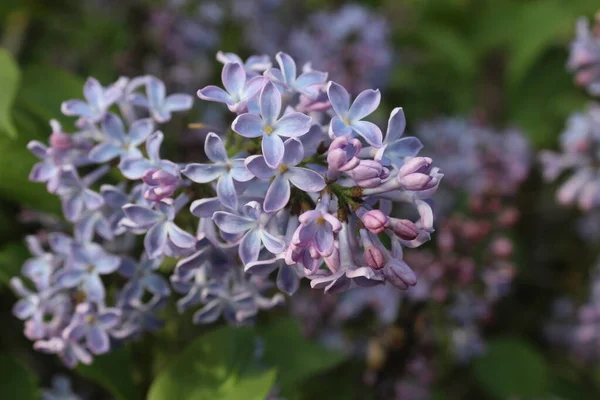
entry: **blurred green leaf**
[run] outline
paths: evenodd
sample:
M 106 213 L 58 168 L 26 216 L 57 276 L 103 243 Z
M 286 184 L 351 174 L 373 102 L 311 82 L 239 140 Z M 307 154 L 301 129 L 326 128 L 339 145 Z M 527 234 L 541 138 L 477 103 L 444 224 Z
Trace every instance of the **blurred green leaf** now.
M 64 70 L 45 65 L 35 65 L 24 68 L 23 72 L 23 82 L 18 95 L 18 103 L 35 115 L 46 123 L 51 119 L 56 119 L 66 126 L 71 126 L 75 120 L 73 117 L 67 117 L 62 114 L 60 110 L 61 105 L 64 101 L 75 98 L 82 98 L 83 85 L 84 83 L 82 79 Z
M 444 61 L 446 65 L 455 69 L 455 71 L 466 77 L 473 77 L 476 70 L 476 58 L 472 47 L 466 38 L 459 36 L 458 32 L 447 28 L 443 26 L 428 25 L 422 27 L 420 38 L 435 57 Z
M 284 389 L 294 386 L 306 379 L 335 367 L 343 362 L 346 357 L 342 352 L 327 349 L 303 337 L 298 322 L 294 319 L 282 319 L 269 325 L 259 332 L 264 342 L 264 355 L 262 360 L 269 365 L 276 366 L 278 373 L 277 383 Z
M 132 400 L 139 399 L 140 397 L 133 379 L 132 370 L 133 372 L 133 364 L 130 353 L 125 347 L 111 352 L 107 354 L 95 357 L 93 364 L 89 365 L 80 365 L 76 368 L 78 373 L 102 386 L 118 400 Z
M 5 399 L 35 400 L 40 398 L 37 382 L 37 378 L 34 373 L 24 366 L 14 357 L 2 354 L 0 357 L 0 398 Z
M 28 251 L 24 243 L 20 242 L 14 242 L 12 243 L 6 244 L 0 247 L 0 283 L 4 284 L 8 284 L 11 278 L 20 274 L 21 266 L 28 257 Z
M 475 377 L 480 387 L 492 396 L 501 400 L 511 397 L 530 398 L 538 397 L 542 398 L 548 393 L 549 381 L 549 374 L 547 365 L 543 357 L 525 341 L 515 338 L 500 338 L 489 341 L 487 352 L 475 361 L 473 367 Z
M 151 386 L 148 396 L 148 400 L 187 399 L 232 400 L 236 399 L 263 400 L 267 395 L 274 382 L 275 376 L 275 370 L 260 370 L 252 366 L 255 343 L 254 332 L 248 328 L 223 327 L 205 334 L 197 339 L 160 373 Z
M 511 25 L 512 39 L 510 43 L 512 51 L 507 67 L 507 77 L 510 85 L 517 85 L 546 50 L 554 45 L 565 41 L 560 38 L 568 38 L 573 34 L 575 17 L 570 8 L 564 6 L 562 1 L 547 1 L 543 2 L 523 3 L 515 15 L 515 20 Z
M 3 88 L 0 92 L 0 131 L 13 138 L 17 136 L 17 129 L 16 129 L 12 119 L 12 110 L 20 79 L 20 72 L 17 64 L 11 55 L 7 50 L 0 48 L 0 88 Z

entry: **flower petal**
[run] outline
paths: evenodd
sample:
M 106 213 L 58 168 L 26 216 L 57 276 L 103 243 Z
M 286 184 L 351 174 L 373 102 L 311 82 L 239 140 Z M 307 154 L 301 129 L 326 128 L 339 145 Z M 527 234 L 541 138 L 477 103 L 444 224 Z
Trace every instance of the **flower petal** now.
M 86 279 L 83 280 L 83 289 L 87 296 L 90 301 L 97 302 L 102 302 L 105 297 L 105 288 L 103 282 L 97 274 L 88 274 Z
M 213 132 L 209 132 L 206 138 L 204 149 L 205 149 L 205 153 L 210 160 L 216 163 L 228 163 L 228 158 L 227 153 L 223 142 L 219 136 Z
M 285 115 L 275 123 L 273 134 L 279 135 L 287 137 L 296 137 L 301 136 L 308 132 L 311 126 L 312 118 L 302 113 L 296 112 L 292 112 Z
M 298 276 L 293 267 L 283 264 L 280 268 L 278 272 L 276 280 L 277 286 L 281 291 L 291 296 L 296 292 L 299 287 L 300 280 Z
M 127 204 L 122 208 L 126 216 L 131 220 L 137 225 L 142 228 L 147 228 L 157 223 L 161 219 L 162 215 L 159 213 L 149 208 L 143 206 L 132 204 Z
M 268 81 L 263 88 L 260 95 L 260 105 L 261 113 L 263 117 L 264 121 L 267 125 L 273 126 L 277 120 L 281 111 L 282 102 L 281 95 L 279 91 L 272 82 Z
M 290 196 L 290 186 L 287 178 L 282 174 L 276 176 L 274 180 L 269 187 L 266 194 L 263 206 L 264 212 L 274 212 L 279 210 L 283 208 L 288 203 Z
M 185 94 L 173 94 L 168 96 L 165 100 L 164 105 L 164 110 L 170 113 L 172 112 L 183 111 L 189 110 L 193 104 L 193 100 L 192 96 Z
M 167 240 L 167 226 L 166 222 L 162 222 L 153 226 L 146 235 L 144 239 L 144 246 L 148 255 L 150 259 L 156 258 L 163 255 L 163 250 L 166 244 Z
M 220 201 L 227 207 L 232 209 L 236 209 L 237 205 L 237 195 L 233 180 L 230 173 L 224 173 L 219 179 L 217 183 L 217 195 Z
M 224 86 L 228 93 L 234 96 L 240 96 L 243 90 L 246 80 L 246 74 L 243 66 L 238 63 L 227 63 L 223 68 L 221 77 Z
M 296 167 L 290 167 L 285 174 L 287 179 L 289 179 L 292 184 L 302 190 L 308 192 L 318 192 L 324 189 L 326 185 L 324 179 L 321 175 L 314 171 L 306 168 Z
M 263 126 L 263 122 L 260 117 L 254 114 L 247 113 L 239 115 L 233 122 L 232 125 L 232 130 L 242 136 L 249 138 L 261 137 L 264 133 Z
M 393 109 L 389 117 L 385 140 L 387 144 L 388 143 L 392 143 L 399 139 L 403 134 L 406 127 L 406 119 L 402 107 L 398 107 Z
M 268 179 L 273 176 L 275 172 L 274 169 L 268 166 L 263 156 L 259 155 L 255 155 L 247 158 L 245 164 L 250 173 L 260 179 Z
M 228 104 L 233 104 L 234 102 L 232 98 L 226 91 L 219 87 L 213 85 L 209 85 L 197 91 L 197 95 L 201 100 L 211 101 Z
M 148 117 L 144 119 L 137 120 L 132 123 L 129 132 L 129 143 L 133 146 L 137 147 L 147 139 L 151 135 L 154 128 L 154 121 Z
M 353 122 L 351 126 L 354 131 L 364 138 L 367 143 L 372 146 L 378 148 L 382 146 L 382 133 L 378 126 L 370 122 L 366 121 L 356 121 L 358 122 Z
M 260 252 L 261 246 L 261 237 L 259 229 L 252 229 L 246 233 L 242 239 L 239 245 L 239 255 L 241 260 L 244 265 L 257 260 Z
M 168 236 L 172 243 L 176 246 L 184 249 L 192 247 L 196 244 L 196 240 L 194 236 L 178 227 L 175 223 L 169 222 L 167 225 Z
M 223 165 L 209 164 L 201 164 L 193 163 L 187 165 L 181 172 L 191 180 L 197 183 L 207 183 L 212 181 L 216 179 L 227 172 L 227 167 Z
M 344 118 L 348 112 L 350 107 L 350 97 L 348 93 L 344 87 L 332 81 L 327 85 L 327 93 L 331 104 L 334 110 L 338 116 Z
M 281 70 L 286 83 L 289 85 L 293 84 L 295 82 L 297 73 L 296 64 L 292 57 L 285 53 L 279 51 L 275 57 L 278 63 Z
M 109 161 L 117 157 L 124 152 L 123 148 L 115 145 L 109 142 L 104 142 L 99 144 L 92 148 L 87 157 L 92 161 L 96 163 L 104 163 Z
M 119 168 L 123 175 L 127 178 L 131 180 L 136 180 L 141 179 L 145 172 L 149 169 L 153 167 L 153 164 L 145 158 L 135 157 L 125 157 L 119 164 Z
M 122 143 L 125 139 L 125 131 L 123 123 L 121 119 L 112 113 L 108 113 L 103 119 L 101 124 L 102 130 L 107 137 L 114 141 Z
M 61 103 L 61 111 L 64 115 L 69 116 L 80 116 L 87 119 L 93 119 L 99 117 L 91 109 L 89 105 L 81 100 L 69 100 Z
M 152 162 L 156 162 L 160 161 L 160 155 L 159 157 L 160 148 L 162 144 L 164 137 L 163 133 L 161 131 L 157 131 L 151 135 L 148 139 L 146 143 L 146 150 L 149 158 Z
M 261 240 L 266 249 L 270 252 L 277 255 L 281 253 L 286 248 L 286 244 L 284 240 L 273 235 L 261 228 Z
M 194 313 L 193 318 L 193 322 L 196 324 L 206 324 L 211 323 L 217 320 L 221 314 L 222 310 L 222 305 L 220 300 L 215 300 L 208 303 L 201 309 Z
M 376 110 L 379 105 L 381 98 L 381 93 L 377 90 L 367 89 L 359 94 L 354 101 L 348 112 L 348 119 L 352 122 L 358 121 L 362 119 Z
M 246 182 L 254 178 L 254 176 L 248 169 L 245 165 L 245 159 L 235 159 L 230 161 L 231 169 L 230 173 L 233 179 L 239 182 Z
M 291 166 L 295 166 L 301 162 L 304 157 L 304 151 L 302 143 L 298 139 L 294 138 L 288 138 L 284 143 L 285 150 L 284 155 L 282 162 L 284 165 Z
M 227 212 L 219 211 L 215 212 L 212 218 L 215 223 L 219 229 L 225 232 L 233 234 L 241 233 L 253 228 L 256 226 L 256 221 Z
M 91 327 L 86 336 L 86 342 L 89 349 L 92 353 L 97 355 L 102 354 L 108 352 L 110 346 L 108 334 L 103 330 L 96 326 Z
M 283 141 L 278 135 L 274 134 L 270 134 L 268 135 L 264 135 L 262 139 L 262 151 L 266 164 L 272 168 L 276 168 L 282 161 L 285 149 Z

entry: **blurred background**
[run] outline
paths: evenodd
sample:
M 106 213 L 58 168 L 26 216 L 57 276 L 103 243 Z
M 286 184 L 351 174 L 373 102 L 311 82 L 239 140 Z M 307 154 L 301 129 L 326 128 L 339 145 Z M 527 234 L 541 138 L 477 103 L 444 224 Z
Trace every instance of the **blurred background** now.
M 219 50 L 247 56 L 285 51 L 302 63 L 310 63 L 356 94 L 367 87 L 381 89 L 384 107 L 375 118 L 383 127 L 391 109 L 403 106 L 410 135 L 418 136 L 446 176 L 436 197 L 437 231 L 432 242 L 405 255 L 420 283 L 405 293 L 389 288 L 353 291 L 336 297 L 301 289 L 284 307 L 261 315 L 256 328 L 276 326 L 259 335 L 269 353 L 278 353 L 289 376 L 281 375 L 269 399 L 599 399 L 600 393 L 600 280 L 595 270 L 600 252 L 600 209 L 591 202 L 583 204 L 556 195 L 564 179 L 546 183 L 539 154 L 560 149 L 562 132 L 589 128 L 574 125 L 570 116 L 587 111 L 594 98 L 568 68 L 569 43 L 576 39 L 576 20 L 586 16 L 592 25 L 600 4 L 597 0 L 378 0 L 348 2 L 327 0 L 220 0 L 2 0 L 0 10 L 0 398 L 125 399 L 144 398 L 163 367 L 188 345 L 215 327 L 194 327 L 188 315 L 178 316 L 171 305 L 164 312 L 165 330 L 147 335 L 123 349 L 97 358 L 92 366 L 67 370 L 56 357 L 35 352 L 23 334 L 23 323 L 11 314 L 16 298 L 8 284 L 29 256 L 23 237 L 61 225 L 59 202 L 40 185 L 26 179 L 36 159 L 26 148 L 28 140 L 46 141 L 51 131 L 47 122 L 54 117 L 70 129 L 73 121 L 60 116 L 61 101 L 80 97 L 84 80 L 91 75 L 107 86 L 122 76 L 152 74 L 164 80 L 170 92 L 196 93 L 199 88 L 220 81 Z M 175 118 L 168 128 L 167 152 L 178 160 L 191 161 L 202 155 L 203 133 L 189 123 L 200 123 L 218 129 L 228 124 L 222 109 L 198 101 L 190 115 Z M 228 364 L 218 356 L 228 348 L 228 359 L 235 359 L 246 337 L 231 336 L 238 347 L 217 341 L 205 357 L 216 369 Z M 212 390 L 211 399 L 253 399 L 250 387 L 243 396 Z M 212 375 L 204 381 L 191 373 L 186 381 L 205 387 L 216 384 Z M 595 137 L 600 139 L 600 117 L 595 124 Z

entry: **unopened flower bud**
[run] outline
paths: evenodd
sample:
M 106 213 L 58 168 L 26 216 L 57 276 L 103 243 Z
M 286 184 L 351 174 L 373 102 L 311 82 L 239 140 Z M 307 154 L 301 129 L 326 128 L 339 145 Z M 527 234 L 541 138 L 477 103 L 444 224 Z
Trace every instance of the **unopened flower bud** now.
M 370 210 L 361 216 L 361 220 L 367 229 L 371 232 L 375 234 L 379 234 L 388 226 L 390 222 L 389 217 L 385 215 L 382 211 L 378 210 Z
M 401 289 L 406 289 L 410 286 L 414 286 L 416 284 L 417 280 L 416 276 L 408 264 L 401 260 L 391 259 L 389 261 L 382 270 L 387 280 L 395 286 Z
M 405 219 L 392 219 L 391 221 L 393 230 L 396 235 L 402 239 L 407 240 L 412 240 L 418 237 L 419 231 L 416 225 L 412 221 Z
M 51 147 L 56 149 L 63 150 L 67 150 L 73 146 L 73 141 L 71 135 L 60 131 L 54 131 L 50 136 L 49 140 Z
M 358 166 L 347 173 L 358 185 L 364 188 L 371 188 L 379 186 L 382 180 L 389 175 L 389 170 L 381 165 L 378 161 L 370 160 L 361 160 Z
M 512 243 L 509 239 L 505 238 L 499 238 L 494 240 L 491 246 L 492 253 L 496 256 L 504 258 L 512 256 L 513 248 Z
M 365 261 L 372 269 L 377 270 L 383 268 L 385 264 L 385 260 L 382 252 L 378 248 L 373 246 L 370 246 L 364 249 L 363 257 Z

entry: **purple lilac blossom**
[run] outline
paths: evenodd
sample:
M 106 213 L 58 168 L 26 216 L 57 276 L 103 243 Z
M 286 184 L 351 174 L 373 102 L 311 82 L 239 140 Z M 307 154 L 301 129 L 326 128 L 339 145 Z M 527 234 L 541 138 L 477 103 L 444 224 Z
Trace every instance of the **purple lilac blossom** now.
M 568 62 L 568 68 L 575 76 L 575 80 L 578 85 L 587 88 L 590 94 L 597 96 L 600 95 L 600 13 L 598 13 L 592 27 L 586 18 L 582 18 L 577 21 L 576 32 L 577 36 L 572 42 L 570 48 L 570 56 Z
M 413 150 L 387 152 L 385 165 L 376 157 L 384 139 L 379 126 L 361 119 L 377 110 L 381 96 L 377 90 L 364 90 L 351 105 L 347 89 L 330 81 L 325 91 L 327 73 L 306 69 L 298 76 L 295 61 L 285 53 L 276 54 L 277 64 L 261 77 L 247 71 L 257 64 L 264 68 L 271 61 L 262 56 L 243 66 L 233 55 L 219 54 L 225 60 L 223 81 L 228 93 L 200 88 L 201 99 L 223 100 L 232 115 L 231 130 L 224 138 L 210 132 L 206 137 L 207 163 L 180 164 L 160 155 L 160 147 L 169 137 L 156 129 L 169 120 L 173 112 L 189 109 L 192 99 L 184 94 L 167 95 L 164 84 L 155 77 L 122 78 L 106 90 L 97 84 L 92 112 L 79 112 L 77 126 L 82 131 L 70 136 L 54 124 L 50 148 L 60 150 L 60 159 L 49 167 L 50 174 L 33 174 L 32 179 L 47 183 L 61 198 L 65 215 L 74 227 L 74 238 L 61 231 L 49 235 L 43 247 L 30 240 L 34 258 L 26 263 L 22 273 L 34 286 L 14 277 L 13 287 L 20 298 L 13 313 L 25 322 L 25 332 L 38 350 L 59 355 L 68 366 L 92 362 L 93 356 L 109 351 L 113 343 L 121 343 L 163 326 L 157 315 L 172 292 L 159 266 L 166 256 L 178 261 L 169 283 L 174 292 L 183 296 L 177 303 L 178 311 L 194 309 L 194 323 L 211 323 L 222 317 L 230 324 L 252 323 L 258 312 L 283 304 L 284 295 L 295 293 L 302 278 L 309 278 L 312 287 L 332 294 L 356 287 L 390 285 L 402 290 L 416 284 L 415 272 L 403 260 L 403 248 L 415 248 L 428 241 L 433 230 L 433 214 L 429 201 L 444 176 L 430 158 L 418 157 L 417 141 L 401 137 L 405 117 L 395 109 L 390 118 L 386 144 L 404 140 Z M 30 149 L 44 161 L 35 170 L 46 169 L 49 148 L 35 142 Z M 411 205 L 419 216 L 412 222 L 395 204 Z M 115 186 L 106 184 L 108 175 L 112 184 L 119 171 L 125 178 Z M 117 104 L 119 114 L 109 113 L 106 104 Z M 316 95 L 315 102 L 307 112 L 307 98 Z M 106 278 L 118 272 L 126 281 Z M 80 177 L 82 167 L 92 171 Z M 277 271 L 275 283 L 268 278 Z M 118 166 L 110 160 L 121 157 Z

